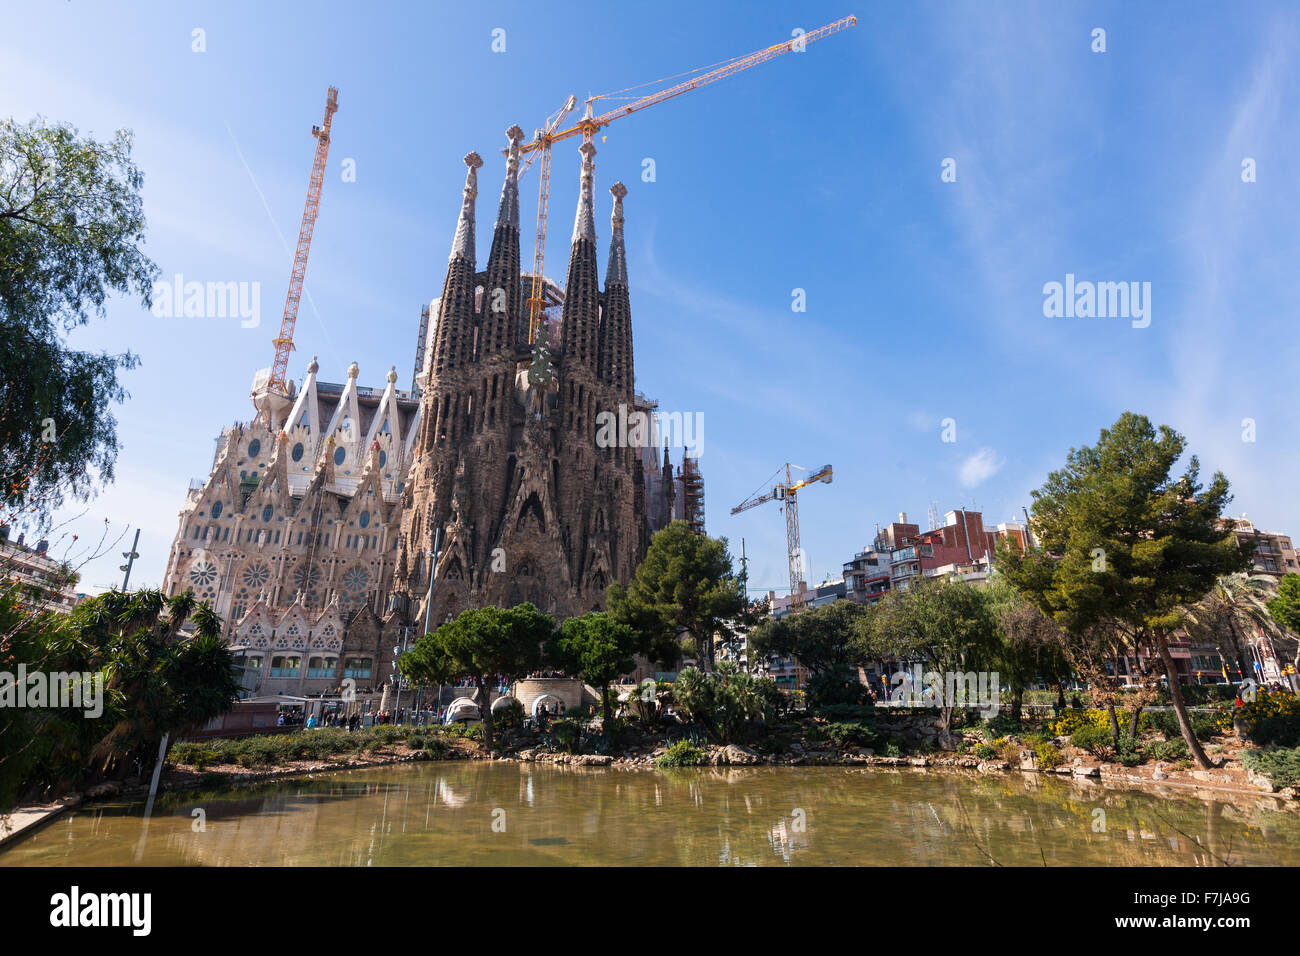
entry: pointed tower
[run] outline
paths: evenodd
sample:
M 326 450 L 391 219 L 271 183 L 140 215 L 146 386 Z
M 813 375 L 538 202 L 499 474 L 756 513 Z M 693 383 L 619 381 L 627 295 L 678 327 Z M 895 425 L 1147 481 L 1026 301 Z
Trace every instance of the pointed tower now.
M 623 200 L 628 189 L 619 181 L 609 189 L 615 200 L 611 220 L 611 236 L 601 321 L 600 380 L 609 387 L 613 401 L 631 404 L 633 385 L 632 372 L 633 364 L 630 307 L 624 238 Z
M 506 170 L 487 268 L 482 311 L 482 340 L 479 351 L 483 357 L 506 352 L 512 359 L 516 343 L 525 340 L 519 334 L 522 316 L 522 303 L 520 273 L 520 226 L 518 176 L 523 131 L 515 124 L 506 131 L 508 142 Z
M 565 426 L 576 432 L 594 430 L 596 396 L 594 387 L 597 381 L 600 301 L 594 221 L 594 157 L 597 150 L 589 140 L 580 147 L 582 158 L 579 201 L 576 214 L 566 286 L 562 325 L 563 353 L 561 380 Z
M 472 361 L 474 357 L 475 295 L 475 204 L 477 193 L 477 169 L 484 165 L 481 157 L 474 151 L 463 157 L 468 168 L 461 209 L 449 260 L 448 268 L 440 303 L 432 367 L 434 377 Z

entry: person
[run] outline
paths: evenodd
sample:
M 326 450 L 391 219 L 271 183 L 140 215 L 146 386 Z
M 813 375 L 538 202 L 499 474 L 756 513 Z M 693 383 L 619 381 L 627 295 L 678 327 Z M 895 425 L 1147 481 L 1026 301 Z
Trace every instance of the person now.
M 306 724 L 306 729 L 315 729 L 316 725 L 316 717 L 314 713 L 308 717 Z
M 281 711 L 277 716 L 277 726 L 281 727 L 285 726 L 285 716 Z
M 1082 703 L 1077 693 L 1072 695 L 1070 706 L 1071 706 L 1071 709 L 1077 710 L 1082 709 Z

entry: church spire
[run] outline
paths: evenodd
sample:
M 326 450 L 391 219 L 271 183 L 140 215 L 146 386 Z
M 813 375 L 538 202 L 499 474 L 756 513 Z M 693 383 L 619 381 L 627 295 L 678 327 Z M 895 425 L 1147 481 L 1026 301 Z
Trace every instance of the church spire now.
M 594 218 L 594 145 L 587 138 L 579 149 L 582 156 L 580 190 L 567 277 L 562 315 L 563 364 L 568 374 L 567 390 L 573 391 L 575 386 L 591 385 L 598 374 L 599 362 L 600 291 L 598 283 Z M 591 410 L 581 397 L 588 392 L 580 389 L 572 396 L 567 413 L 567 427 L 578 429 L 584 427 Z M 580 368 L 591 374 L 592 381 L 587 383 L 572 374 Z
M 506 149 L 507 161 L 506 177 L 502 189 L 496 227 L 509 226 L 519 229 L 519 206 L 518 177 L 520 162 L 520 145 L 524 135 L 522 129 L 517 125 L 513 125 L 505 132 L 510 146 Z
M 575 243 L 582 239 L 595 240 L 594 213 L 594 156 L 597 152 L 591 140 L 586 140 L 579 149 L 583 157 L 581 169 L 579 204 L 577 209 L 572 240 Z
M 624 238 L 623 198 L 627 195 L 627 190 L 621 181 L 616 183 L 609 189 L 615 200 L 611 220 L 611 237 L 606 278 L 606 288 L 616 284 L 626 286 L 628 282 Z
M 485 297 L 481 308 L 480 355 L 513 354 L 515 343 L 520 337 L 518 330 L 522 314 L 521 297 L 518 174 L 519 170 L 520 148 L 524 132 L 514 124 L 506 132 L 509 145 L 506 151 L 506 174 L 502 189 L 499 208 L 486 270 Z
M 464 156 L 467 171 L 461 210 L 453 243 L 434 333 L 434 351 L 431 367 L 432 374 L 426 388 L 431 390 L 444 372 L 474 359 L 475 291 L 476 256 L 475 249 L 475 202 L 477 194 L 477 170 L 484 162 L 475 151 Z
M 616 401 L 631 401 L 633 388 L 631 320 L 624 236 L 623 198 L 628 194 L 626 187 L 620 181 L 609 189 L 614 198 L 614 206 L 611 219 L 612 229 L 600 327 L 600 357 L 599 378 L 613 388 Z
M 463 194 L 462 205 L 451 252 L 449 259 L 462 258 L 474 264 L 475 258 L 475 203 L 477 195 L 477 169 L 483 165 L 483 161 L 477 152 L 471 152 L 463 158 L 468 169 Z

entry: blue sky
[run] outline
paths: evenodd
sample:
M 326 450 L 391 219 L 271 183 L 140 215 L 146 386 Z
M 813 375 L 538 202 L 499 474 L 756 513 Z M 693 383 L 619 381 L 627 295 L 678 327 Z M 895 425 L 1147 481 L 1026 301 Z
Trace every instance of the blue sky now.
M 380 385 L 391 364 L 408 385 L 420 305 L 441 291 L 468 150 L 481 152 L 478 253 L 486 257 L 509 124 L 531 130 L 568 97 L 617 90 L 746 53 L 853 13 L 858 27 L 613 124 L 596 147 L 602 269 L 611 183 L 624 180 L 638 388 L 670 410 L 702 413 L 708 531 L 747 545 L 753 585 L 785 584 L 784 523 L 775 504 L 729 516 L 782 462 L 835 466 L 835 482 L 808 490 L 799 509 L 811 581 L 833 572 L 901 510 L 924 526 L 927 508 L 980 507 L 989 523 L 1016 518 L 1046 474 L 1128 408 L 1183 431 L 1207 472 L 1224 469 L 1237 496 L 1231 508 L 1265 528 L 1299 535 L 1296 296 L 1300 16 L 1290 4 L 1080 3 L 808 4 L 682 3 L 430 4 L 72 3 L 14 4 L 0 39 L 0 108 L 22 122 L 39 113 L 102 138 L 118 127 L 134 129 L 149 226 L 147 250 L 167 277 L 261 283 L 261 326 L 242 329 L 237 319 L 161 319 L 122 299 L 74 338 L 81 347 L 137 351 L 142 367 L 128 375 L 117 484 L 76 510 L 54 550 L 77 559 L 102 527 L 143 529 L 134 585 L 159 584 L 189 478 L 206 476 L 219 429 L 249 416 L 252 372 L 270 364 L 326 86 L 339 86 L 340 101 L 290 373 L 299 380 L 312 354 L 333 382 L 356 360 L 363 384 Z M 1070 273 L 1082 280 L 1151 282 L 1151 323 L 1043 316 L 1043 286 Z M 563 278 L 578 181 L 578 155 L 570 142 L 555 154 L 548 273 Z M 88 591 L 113 585 L 127 542 L 82 569 Z M 523 186 L 525 223 L 535 215 L 535 178 Z M 940 181 L 943 159 L 956 160 L 956 182 Z M 1255 159 L 1257 182 L 1242 182 L 1243 159 Z M 954 419 L 957 441 L 942 441 L 942 419 Z M 1106 52 L 1092 52 L 1095 28 L 1105 29 Z M 492 52 L 493 30 L 505 30 L 505 53 Z M 643 159 L 654 159 L 655 182 L 642 182 Z M 1255 420 L 1255 442 L 1242 441 L 1244 418 Z M 805 291 L 806 312 L 792 311 L 794 289 Z M 206 52 L 192 52 L 194 29 L 203 29 Z M 355 161 L 356 182 L 341 181 L 346 159 Z

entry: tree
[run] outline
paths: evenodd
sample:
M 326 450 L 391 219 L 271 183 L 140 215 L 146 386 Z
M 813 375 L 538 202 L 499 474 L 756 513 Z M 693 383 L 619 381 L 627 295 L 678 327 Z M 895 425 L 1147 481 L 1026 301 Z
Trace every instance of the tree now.
M 752 660 L 769 656 L 794 657 L 811 672 L 808 688 L 810 702 L 816 705 L 838 703 L 861 703 L 867 691 L 852 673 L 861 660 L 860 646 L 855 640 L 859 620 L 869 612 L 866 606 L 853 601 L 839 600 L 822 606 L 805 609 L 778 619 L 768 619 L 750 632 L 749 647 Z
M 735 662 L 723 661 L 714 673 L 706 673 L 696 668 L 685 668 L 679 675 L 673 686 L 674 703 L 687 712 L 693 720 L 700 724 L 714 741 L 721 743 L 733 743 L 750 723 L 757 720 L 774 721 L 778 715 L 777 700 L 780 695 L 771 679 L 759 679 L 740 671 Z
M 162 737 L 195 729 L 229 710 L 239 693 L 233 658 L 221 638 L 222 622 L 207 603 L 198 603 L 190 591 L 170 598 L 157 589 L 132 592 L 111 591 L 83 603 L 72 612 L 70 624 L 83 642 L 108 651 L 108 691 L 121 699 L 121 712 L 109 731 L 90 750 L 91 759 L 102 761 L 106 771 L 116 765 L 118 776 L 124 776 L 135 762 L 148 767 L 156 757 Z M 181 629 L 189 625 L 189 635 Z
M 1274 589 L 1272 577 L 1235 573 L 1219 576 L 1203 598 L 1185 609 L 1185 630 L 1192 636 L 1201 637 L 1217 646 L 1222 656 L 1233 659 L 1243 677 L 1253 673 L 1249 654 L 1244 648 L 1250 644 L 1250 631 L 1256 631 L 1271 636 L 1282 636 L 1284 628 L 1270 613 L 1268 605 Z
M 111 482 L 118 448 L 112 405 L 127 398 L 117 376 L 139 364 L 135 355 L 84 352 L 66 347 L 65 337 L 73 328 L 87 323 L 92 312 L 102 317 L 110 293 L 136 294 L 148 308 L 157 266 L 140 251 L 145 226 L 140 193 L 143 177 L 131 160 L 132 135 L 122 130 L 106 143 L 80 138 L 70 125 L 50 125 L 39 118 L 26 125 L 0 120 L 0 482 L 0 504 L 46 518 L 68 495 L 85 499 L 100 482 Z
M 739 580 L 734 576 L 726 539 L 717 539 L 693 533 L 685 521 L 675 521 L 656 533 L 633 579 L 625 589 L 618 581 L 607 589 L 607 605 L 615 619 L 632 627 L 638 636 L 637 651 L 670 667 L 680 657 L 679 636 L 684 632 L 696 643 L 697 651 L 709 670 L 713 665 L 713 635 L 745 610 L 746 602 Z
M 905 590 L 891 592 L 868 614 L 859 619 L 859 653 L 866 659 L 922 660 L 931 670 L 945 676 L 986 668 L 995 662 L 998 645 L 995 623 L 987 596 L 979 589 L 962 580 L 933 580 L 914 583 Z M 940 732 L 947 739 L 956 701 L 946 697 L 940 704 Z
M 1062 648 L 1061 629 L 1057 623 L 1044 615 L 1000 576 L 995 576 L 989 588 L 987 595 L 998 633 L 998 644 L 993 654 L 1000 679 L 1005 680 L 1012 693 L 1010 716 L 1017 721 L 1021 720 L 1024 692 L 1029 683 L 1040 679 L 1057 686 L 1063 696 L 1063 682 L 1071 669 Z
M 1300 634 L 1300 574 L 1288 573 L 1279 582 L 1276 596 L 1267 603 L 1268 612 L 1274 621 L 1295 634 Z M 1296 658 L 1293 664 L 1293 670 L 1300 670 L 1300 648 L 1298 648 Z
M 1193 455 L 1179 477 L 1171 473 L 1187 448 L 1184 437 L 1165 425 L 1156 430 L 1146 417 L 1125 411 L 1110 429 L 1103 429 L 1096 446 L 1070 450 L 1065 467 L 1050 473 L 1043 487 L 1033 492 L 1033 526 L 1041 549 L 1023 556 L 1003 551 L 1000 570 L 1024 596 L 1075 636 L 1109 630 L 1135 661 L 1153 653 L 1163 664 L 1182 735 L 1197 763 L 1204 768 L 1212 766 L 1191 728 L 1167 638 L 1184 624 L 1186 608 L 1203 598 L 1218 576 L 1245 570 L 1248 560 L 1220 519 L 1231 498 L 1227 477 L 1216 471 L 1208 487 L 1201 487 L 1199 460 Z
M 82 684 L 84 700 L 93 693 L 96 678 L 103 683 L 102 712 L 96 715 L 82 706 L 58 706 L 51 700 L 44 706 L 20 708 L 0 707 L 0 804 L 8 804 L 22 794 L 88 783 L 105 775 L 123 777 L 137 766 L 152 767 L 164 734 L 176 735 L 198 727 L 229 710 L 239 693 L 232 654 L 220 639 L 221 622 L 207 604 L 197 604 L 189 592 L 169 599 L 159 591 L 111 592 L 84 601 L 68 616 L 35 610 L 24 603 L 19 589 L 11 587 L 0 593 L 0 668 L 13 674 L 22 664 L 29 675 L 96 675 Z
M 608 721 L 612 716 L 609 686 L 616 678 L 633 670 L 636 665 L 632 655 L 635 648 L 635 637 L 630 626 L 617 622 L 606 612 L 591 612 L 585 615 L 566 619 L 547 647 L 547 657 L 566 673 L 576 676 L 599 690 L 603 719 Z
M 413 649 L 402 657 L 399 665 L 404 677 L 418 684 L 448 683 L 461 678 L 472 679 L 478 691 L 478 702 L 483 721 L 484 741 L 490 751 L 495 745 L 490 692 L 493 676 L 511 682 L 537 668 L 541 661 L 543 646 L 554 637 L 555 625 L 553 618 L 540 612 L 530 602 L 508 609 L 491 606 L 464 610 L 454 619 L 439 626 L 437 630 L 420 638 Z

